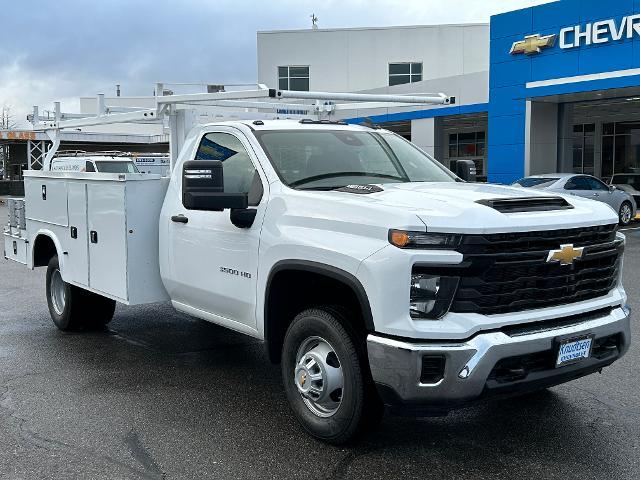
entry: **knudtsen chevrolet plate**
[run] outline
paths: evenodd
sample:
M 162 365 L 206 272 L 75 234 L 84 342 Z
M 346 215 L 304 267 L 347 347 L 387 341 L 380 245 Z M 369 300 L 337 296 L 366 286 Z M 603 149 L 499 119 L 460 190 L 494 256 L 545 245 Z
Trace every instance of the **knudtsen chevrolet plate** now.
M 556 367 L 559 367 L 577 362 L 590 357 L 594 336 L 583 336 L 578 338 L 574 338 L 562 341 L 559 344 L 558 354 L 556 363 Z

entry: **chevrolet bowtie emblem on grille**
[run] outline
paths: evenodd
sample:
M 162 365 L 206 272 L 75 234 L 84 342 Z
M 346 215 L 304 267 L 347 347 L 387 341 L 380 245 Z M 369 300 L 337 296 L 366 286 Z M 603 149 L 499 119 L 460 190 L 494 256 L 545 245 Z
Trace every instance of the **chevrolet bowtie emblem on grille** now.
M 540 53 L 543 48 L 553 47 L 555 43 L 556 38 L 555 34 L 544 36 L 537 34 L 533 35 L 525 36 L 525 39 L 520 41 L 514 42 L 510 50 L 510 54 L 523 54 L 530 55 Z
M 582 257 L 584 248 L 582 247 L 578 248 L 574 248 L 573 244 L 569 244 L 560 246 L 562 247 L 558 250 L 550 250 L 547 259 L 547 263 L 554 262 L 558 262 L 562 265 L 573 265 L 574 260 Z

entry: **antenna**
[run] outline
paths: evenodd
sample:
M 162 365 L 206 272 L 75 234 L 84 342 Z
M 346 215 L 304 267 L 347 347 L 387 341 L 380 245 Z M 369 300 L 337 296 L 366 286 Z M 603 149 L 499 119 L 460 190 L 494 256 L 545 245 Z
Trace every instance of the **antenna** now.
M 310 17 L 312 21 L 312 28 L 313 30 L 317 30 L 318 28 L 318 18 L 313 12 Z

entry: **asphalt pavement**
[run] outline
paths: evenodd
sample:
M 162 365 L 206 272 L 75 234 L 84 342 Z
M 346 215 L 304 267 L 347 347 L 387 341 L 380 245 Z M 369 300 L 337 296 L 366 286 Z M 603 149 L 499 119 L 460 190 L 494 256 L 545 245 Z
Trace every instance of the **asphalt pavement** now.
M 0 478 L 17 479 L 134 478 L 299 479 L 548 479 L 640 479 L 640 343 L 634 342 L 626 357 L 600 373 L 524 398 L 495 401 L 459 411 L 442 418 L 412 419 L 386 415 L 380 427 L 354 446 L 341 448 L 325 445 L 307 436 L 292 417 L 282 389 L 279 368 L 269 364 L 259 341 L 177 313 L 167 304 L 138 307 L 118 306 L 113 322 L 102 333 L 64 334 L 54 328 L 46 307 L 43 268 L 32 271 L 0 258 Z M 639 312 L 640 274 L 640 230 L 629 231 L 624 275 L 632 309 Z M 5 222 L 5 209 L 0 207 L 0 222 Z

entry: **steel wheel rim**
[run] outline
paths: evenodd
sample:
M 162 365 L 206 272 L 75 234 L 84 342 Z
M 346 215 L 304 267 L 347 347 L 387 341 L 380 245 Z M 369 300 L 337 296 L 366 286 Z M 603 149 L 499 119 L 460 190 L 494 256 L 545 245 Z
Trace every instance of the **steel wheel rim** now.
M 55 269 L 51 276 L 50 285 L 50 295 L 52 304 L 55 311 L 58 315 L 62 315 L 64 311 L 66 299 L 65 290 L 65 284 L 60 273 L 59 269 Z
M 621 221 L 626 224 L 630 222 L 632 213 L 631 211 L 631 207 L 627 204 L 626 203 L 622 205 L 621 210 L 621 215 L 620 213 Z
M 340 408 L 343 396 L 344 378 L 341 361 L 331 344 L 321 337 L 313 336 L 304 340 L 298 350 L 295 361 L 293 381 L 303 401 L 309 410 L 320 418 L 327 418 L 333 416 Z

